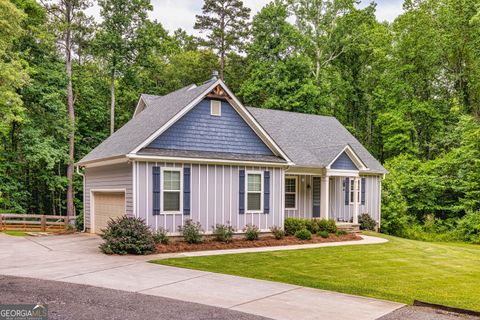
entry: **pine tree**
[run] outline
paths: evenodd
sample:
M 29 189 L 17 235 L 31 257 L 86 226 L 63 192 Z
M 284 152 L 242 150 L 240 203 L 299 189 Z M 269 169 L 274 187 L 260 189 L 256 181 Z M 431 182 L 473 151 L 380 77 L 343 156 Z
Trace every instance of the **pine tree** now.
M 139 36 L 139 32 L 146 26 L 148 12 L 153 9 L 149 0 L 100 0 L 99 5 L 101 9 L 101 15 L 103 19 L 99 33 L 97 35 L 97 52 L 99 56 L 103 56 L 108 64 L 110 79 L 111 96 L 110 129 L 110 134 L 113 134 L 115 127 L 115 105 L 116 101 L 115 90 L 115 83 L 119 72 L 125 69 L 125 66 L 130 64 L 135 60 L 135 56 L 141 51 L 137 48 Z
M 202 10 L 202 15 L 197 15 L 194 28 L 199 30 L 208 32 L 207 38 L 204 43 L 205 46 L 216 52 L 220 61 L 220 78 L 224 80 L 225 58 L 226 54 L 237 50 L 242 51 L 246 39 L 248 35 L 250 9 L 244 6 L 242 0 L 205 0 Z
M 78 31 L 84 30 L 84 26 L 91 24 L 91 19 L 87 18 L 84 12 L 91 5 L 88 0 L 62 0 L 45 5 L 50 18 L 49 22 L 55 34 L 61 51 L 63 51 L 67 83 L 67 102 L 68 118 L 70 127 L 68 136 L 69 144 L 67 174 L 67 216 L 75 216 L 73 178 L 74 180 L 74 161 L 75 139 L 75 115 L 73 85 L 73 73 L 72 68 L 74 53 Z

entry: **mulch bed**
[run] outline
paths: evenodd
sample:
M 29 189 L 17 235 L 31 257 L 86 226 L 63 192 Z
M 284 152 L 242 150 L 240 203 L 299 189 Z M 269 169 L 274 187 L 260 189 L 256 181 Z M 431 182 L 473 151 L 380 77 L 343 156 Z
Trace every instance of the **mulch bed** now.
M 189 244 L 183 241 L 174 241 L 167 245 L 157 245 L 157 253 L 170 253 L 194 251 L 219 250 L 226 249 L 246 248 L 257 247 L 283 246 L 287 245 L 308 244 L 319 243 L 336 242 L 356 240 L 361 240 L 362 238 L 357 235 L 353 234 L 339 235 L 331 234 L 326 239 L 316 235 L 313 235 L 311 240 L 300 240 L 293 236 L 287 236 L 279 241 L 272 236 L 268 236 L 262 237 L 257 240 L 253 241 L 242 239 L 235 239 L 229 243 L 225 243 L 213 240 L 206 240 L 202 243 L 196 244 Z

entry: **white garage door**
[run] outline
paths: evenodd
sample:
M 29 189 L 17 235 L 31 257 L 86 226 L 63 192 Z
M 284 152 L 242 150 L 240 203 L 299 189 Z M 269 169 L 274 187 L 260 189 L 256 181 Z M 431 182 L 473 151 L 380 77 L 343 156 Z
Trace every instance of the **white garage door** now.
M 107 226 L 108 221 L 113 218 L 114 219 L 121 216 L 125 214 L 125 195 L 123 192 L 113 193 L 99 192 L 94 194 L 94 215 L 93 220 L 95 233 L 101 233 L 101 230 Z

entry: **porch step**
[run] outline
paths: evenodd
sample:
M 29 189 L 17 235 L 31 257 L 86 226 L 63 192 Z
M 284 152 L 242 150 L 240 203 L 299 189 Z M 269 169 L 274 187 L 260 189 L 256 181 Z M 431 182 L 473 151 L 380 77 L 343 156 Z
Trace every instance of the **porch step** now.
M 360 233 L 360 226 L 359 224 L 341 223 L 342 224 L 337 224 L 337 228 L 338 230 L 342 230 L 350 234 L 355 234 Z

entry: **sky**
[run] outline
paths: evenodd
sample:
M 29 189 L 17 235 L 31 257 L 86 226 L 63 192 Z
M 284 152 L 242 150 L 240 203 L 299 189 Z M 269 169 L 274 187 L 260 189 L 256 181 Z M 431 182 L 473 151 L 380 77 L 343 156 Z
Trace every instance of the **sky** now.
M 161 22 L 165 29 L 171 32 L 179 28 L 185 29 L 188 33 L 198 35 L 198 31 L 193 29 L 196 14 L 200 14 L 203 0 L 151 0 L 154 9 L 150 16 L 152 20 L 156 19 L 157 21 Z M 398 15 L 402 13 L 402 6 L 403 0 L 376 0 L 377 6 L 377 19 L 381 21 L 393 21 Z M 255 15 L 262 7 L 272 0 L 243 0 L 244 5 L 252 9 L 251 16 Z M 99 14 L 98 6 L 89 10 L 91 14 L 98 18 Z M 361 8 L 366 6 L 374 0 L 361 0 Z

